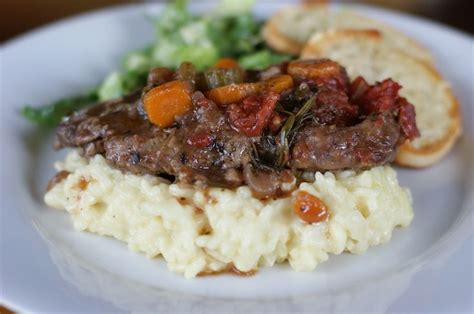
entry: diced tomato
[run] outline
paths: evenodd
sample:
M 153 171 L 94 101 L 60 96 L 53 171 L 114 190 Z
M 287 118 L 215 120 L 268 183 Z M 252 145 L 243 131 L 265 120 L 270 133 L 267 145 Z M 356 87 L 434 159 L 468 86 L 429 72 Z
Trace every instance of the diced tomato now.
M 365 93 L 354 99 L 353 99 L 355 103 L 359 105 L 363 111 L 367 114 L 374 113 L 379 113 L 383 112 L 390 111 L 397 109 L 397 104 L 396 102 L 399 97 L 398 92 L 402 86 L 390 79 L 385 80 L 377 83 L 373 86 L 366 90 Z
M 357 99 L 359 98 L 367 92 L 370 87 L 369 85 L 363 77 L 359 76 L 351 83 L 350 92 L 350 94 L 352 99 Z
M 398 119 L 402 130 L 404 134 L 407 138 L 411 140 L 419 136 L 420 134 L 416 124 L 416 114 L 414 106 L 408 102 L 405 98 L 400 98 L 398 101 L 398 105 L 400 106 L 399 115 Z
M 272 92 L 264 92 L 245 98 L 241 103 L 235 104 L 235 103 L 228 106 L 227 110 L 230 122 L 236 129 L 248 136 L 257 136 L 261 134 L 263 130 L 268 124 L 272 115 L 277 102 L 279 98 L 279 94 Z
M 239 64 L 238 63 L 235 59 L 229 58 L 222 58 L 218 60 L 214 66 L 216 68 L 239 68 Z

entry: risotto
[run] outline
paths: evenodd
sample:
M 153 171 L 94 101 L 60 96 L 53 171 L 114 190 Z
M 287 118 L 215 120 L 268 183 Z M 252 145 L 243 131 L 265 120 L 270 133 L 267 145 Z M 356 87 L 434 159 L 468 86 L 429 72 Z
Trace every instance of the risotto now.
M 223 271 L 231 266 L 242 272 L 254 271 L 263 266 L 269 266 L 286 261 L 296 271 L 310 271 L 329 258 L 329 254 L 340 254 L 345 251 L 357 254 L 364 253 L 369 247 L 389 241 L 395 227 L 409 225 L 413 218 L 410 192 L 399 186 L 395 171 L 386 165 L 359 172 L 349 171 L 316 173 L 314 183 L 302 183 L 293 194 L 302 191 L 315 195 L 325 203 L 331 213 L 328 221 L 314 224 L 303 223 L 291 210 L 291 195 L 285 198 L 262 200 L 253 197 L 249 188 L 244 186 L 234 190 L 219 188 L 200 189 L 173 184 L 161 178 L 147 175 L 141 176 L 124 173 L 109 166 L 101 154 L 89 159 L 81 157 L 77 151 L 71 151 L 65 161 L 55 163 L 57 170 L 69 173 L 64 179 L 49 190 L 45 196 L 46 203 L 52 207 L 66 210 L 71 216 L 76 229 L 113 237 L 127 243 L 131 250 L 143 252 L 150 258 L 161 256 L 165 259 L 170 270 L 180 273 L 189 278 L 204 273 Z

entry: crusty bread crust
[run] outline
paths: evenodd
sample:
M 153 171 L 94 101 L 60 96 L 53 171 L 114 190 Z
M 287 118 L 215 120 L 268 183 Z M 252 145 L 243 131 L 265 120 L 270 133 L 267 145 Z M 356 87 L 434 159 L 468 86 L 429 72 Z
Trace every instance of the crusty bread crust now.
M 462 131 L 459 104 L 451 89 L 431 63 L 423 61 L 387 45 L 381 33 L 375 30 L 334 30 L 315 34 L 308 42 L 302 52 L 301 58 L 318 58 L 327 57 L 339 62 L 347 67 L 349 75 L 353 78 L 358 75 L 362 75 L 370 82 L 380 81 L 386 78 L 393 78 L 404 86 L 401 91 L 402 95 L 415 105 L 417 113 L 417 121 L 420 129 L 421 137 L 413 142 L 406 142 L 401 146 L 397 155 L 396 162 L 400 165 L 419 168 L 429 166 L 437 162 L 450 151 Z M 434 117 L 438 121 L 431 121 Z
M 275 24 L 275 21 L 269 20 L 264 26 L 262 30 L 262 35 L 264 39 L 271 48 L 277 51 L 282 53 L 298 55 L 303 48 L 304 47 L 304 43 L 299 42 L 288 37 L 281 33 L 277 28 Z
M 337 44 L 341 39 L 346 40 L 350 38 L 357 41 L 363 39 L 365 44 L 372 42 L 373 44 L 377 44 L 383 36 L 381 32 L 375 29 L 367 29 L 363 30 L 353 29 L 341 29 L 337 30 L 329 30 L 324 32 L 320 32 L 314 33 L 301 50 L 300 57 L 303 59 L 311 58 L 314 56 L 319 56 L 325 54 L 326 46 L 333 45 Z
M 279 52 L 290 54 L 299 55 L 306 43 L 306 40 L 300 41 L 285 34 L 280 31 L 279 28 L 283 16 L 290 10 L 297 10 L 301 9 L 308 10 L 326 10 L 329 8 L 327 3 L 316 3 L 312 4 L 304 3 L 306 4 L 289 6 L 282 9 L 271 17 L 264 25 L 262 31 L 262 37 L 271 48 Z
M 354 30 L 369 29 L 375 29 L 382 33 L 389 44 L 406 52 L 416 58 L 431 63 L 433 60 L 429 51 L 416 41 L 394 28 L 374 19 L 359 14 L 353 11 L 346 9 L 340 9 L 332 8 L 326 4 L 321 4 L 301 5 L 291 6 L 284 8 L 272 16 L 265 25 L 263 37 L 269 46 L 278 51 L 285 53 L 298 54 L 303 48 L 306 41 L 312 36 L 320 32 L 325 32 L 329 30 L 354 29 Z M 295 14 L 300 18 L 292 20 Z M 298 30 L 295 32 L 287 31 L 285 30 Z M 309 22 L 307 18 L 311 18 Z
M 462 126 L 459 102 L 455 96 L 451 93 L 452 101 L 452 106 L 448 118 L 452 120 L 451 127 L 446 132 L 444 137 L 436 141 L 419 148 L 415 148 L 408 142 L 405 143 L 400 147 L 396 157 L 396 163 L 402 166 L 417 168 L 427 167 L 436 163 L 442 159 L 446 155 L 450 152 L 459 137 L 462 133 Z

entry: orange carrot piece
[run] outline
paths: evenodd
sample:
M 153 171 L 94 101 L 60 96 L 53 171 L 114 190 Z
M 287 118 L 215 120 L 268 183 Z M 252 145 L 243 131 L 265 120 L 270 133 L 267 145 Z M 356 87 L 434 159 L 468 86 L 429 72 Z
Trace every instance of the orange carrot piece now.
M 222 58 L 218 60 L 214 66 L 216 68 L 239 68 L 239 65 L 236 60 L 235 60 L 231 58 Z
M 245 98 L 257 92 L 259 87 L 258 84 L 250 83 L 244 83 L 240 84 L 232 84 L 212 89 L 207 93 L 207 97 L 212 100 L 219 105 L 227 105 L 233 103 L 237 103 L 241 101 Z
M 184 81 L 177 80 L 171 81 L 156 87 L 146 93 L 143 98 L 143 102 L 145 110 L 151 123 L 163 128 L 171 126 L 176 121 L 176 117 L 182 115 L 192 108 L 191 95 L 191 89 L 190 84 Z
M 265 81 L 260 84 L 264 84 L 263 89 L 278 93 L 280 93 L 284 91 L 293 87 L 293 79 L 291 76 L 287 75 L 279 75 L 272 77 Z
M 341 66 L 337 63 L 331 60 L 323 59 L 319 60 L 296 60 L 289 63 L 287 71 L 292 76 L 297 77 L 301 77 L 309 79 L 313 79 L 321 77 L 325 77 L 339 75 L 342 70 Z
M 233 103 L 238 103 L 247 97 L 259 92 L 264 91 L 280 93 L 293 87 L 293 80 L 291 76 L 287 75 L 278 75 L 265 81 L 254 83 L 250 83 L 232 84 L 212 89 L 207 93 L 207 97 L 215 102 L 219 105 L 224 106 Z

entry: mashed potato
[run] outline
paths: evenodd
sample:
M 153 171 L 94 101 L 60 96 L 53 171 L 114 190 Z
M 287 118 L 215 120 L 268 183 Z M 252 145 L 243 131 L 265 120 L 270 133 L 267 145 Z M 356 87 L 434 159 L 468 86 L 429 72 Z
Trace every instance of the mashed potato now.
M 231 265 L 243 272 L 255 270 L 261 266 L 269 266 L 286 261 L 297 271 L 312 271 L 318 264 L 327 260 L 330 254 L 340 254 L 345 251 L 358 254 L 365 252 L 369 247 L 390 241 L 393 228 L 399 226 L 408 226 L 413 218 L 410 192 L 399 186 L 395 171 L 388 166 L 373 168 L 364 172 L 344 171 L 334 174 L 329 172 L 316 174 L 314 183 L 302 183 L 297 191 L 303 190 L 319 197 L 332 212 L 328 222 L 313 224 L 304 223 L 293 214 L 291 207 L 291 197 L 264 201 L 254 198 L 247 186 L 234 190 L 211 188 L 205 191 L 195 188 L 184 188 L 157 177 L 126 174 L 109 166 L 103 157 L 98 155 L 89 160 L 81 157 L 76 150 L 69 154 L 64 162 L 57 162 L 56 169 L 70 172 L 66 179 L 55 185 L 45 196 L 46 203 L 51 207 L 67 210 L 71 215 L 76 229 L 114 237 L 127 243 L 131 250 L 143 252 L 150 258 L 162 255 L 171 271 L 183 273 L 185 277 L 193 277 L 201 273 L 224 270 Z

